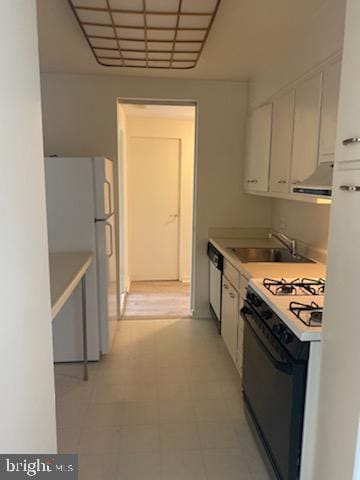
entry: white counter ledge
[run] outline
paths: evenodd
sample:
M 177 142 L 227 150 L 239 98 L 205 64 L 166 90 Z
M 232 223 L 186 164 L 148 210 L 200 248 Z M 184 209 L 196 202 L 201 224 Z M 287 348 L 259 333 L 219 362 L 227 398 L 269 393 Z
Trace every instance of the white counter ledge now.
M 94 254 L 91 252 L 50 252 L 49 255 L 50 280 L 51 300 L 51 309 L 52 319 L 54 319 L 75 289 L 93 261 Z
M 83 352 L 84 380 L 88 380 L 87 357 L 87 329 L 86 294 L 86 274 L 93 260 L 94 256 L 93 252 L 87 251 L 81 252 L 49 252 L 49 259 L 50 286 L 51 298 L 51 315 L 53 321 L 66 302 L 79 284 L 81 283 L 82 297 L 82 318 L 78 320 L 82 322 Z

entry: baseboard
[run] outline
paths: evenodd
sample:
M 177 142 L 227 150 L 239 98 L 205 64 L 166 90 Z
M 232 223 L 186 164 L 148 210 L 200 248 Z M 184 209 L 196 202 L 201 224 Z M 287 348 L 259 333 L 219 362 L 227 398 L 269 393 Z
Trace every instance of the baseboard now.
M 192 317 L 195 319 L 209 319 L 211 318 L 211 314 L 209 308 L 205 308 L 207 309 L 196 309 L 192 310 Z
M 185 283 L 190 283 L 191 279 L 191 277 L 184 277 L 180 279 L 180 282 Z

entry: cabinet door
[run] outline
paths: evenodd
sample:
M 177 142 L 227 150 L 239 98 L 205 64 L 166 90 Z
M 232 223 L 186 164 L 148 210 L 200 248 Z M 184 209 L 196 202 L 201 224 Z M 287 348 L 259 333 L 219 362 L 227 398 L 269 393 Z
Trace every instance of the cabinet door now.
M 272 112 L 272 103 L 259 108 L 254 111 L 249 120 L 248 133 L 248 140 L 246 160 L 245 171 L 245 190 L 261 191 L 264 192 L 268 191 L 271 136 Z
M 291 180 L 293 184 L 300 183 L 308 177 L 315 171 L 318 161 L 320 114 L 321 95 L 322 73 L 310 78 L 297 87 L 296 92 L 295 109 L 294 130 L 293 153 L 291 173 Z
M 347 2 L 347 12 L 342 70 L 341 79 L 341 87 L 339 116 L 341 120 L 338 131 L 339 153 L 336 160 L 337 162 L 360 161 L 360 142 L 355 140 L 360 138 L 360 97 L 358 93 L 360 81 L 360 64 L 359 60 L 360 42 L 359 30 L 360 18 L 360 2 L 353 0 Z M 354 139 L 354 143 L 348 143 L 344 146 L 343 141 Z M 353 168 L 360 168 L 359 163 Z
M 226 278 L 225 276 L 223 279 L 222 314 L 221 334 L 225 344 L 234 362 L 236 363 L 237 354 L 238 326 L 239 295 Z
M 323 83 L 322 102 L 321 117 L 320 140 L 319 162 L 334 162 L 335 153 L 336 135 L 339 97 L 341 66 L 340 61 L 330 65 L 323 75 Z
M 271 147 L 270 172 L 270 192 L 276 192 L 289 193 L 290 171 L 292 150 L 293 132 L 295 97 L 295 92 L 292 91 L 276 99 L 273 104 L 272 138 Z

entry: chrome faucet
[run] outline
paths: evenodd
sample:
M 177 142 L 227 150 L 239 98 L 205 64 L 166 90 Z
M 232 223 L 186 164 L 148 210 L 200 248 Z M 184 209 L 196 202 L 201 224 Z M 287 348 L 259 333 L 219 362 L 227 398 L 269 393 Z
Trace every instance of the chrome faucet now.
M 275 238 L 279 241 L 290 251 L 292 256 L 297 256 L 297 243 L 295 239 L 292 239 L 286 235 L 282 233 L 276 232 L 277 233 L 272 232 L 268 234 L 270 239 L 274 237 Z

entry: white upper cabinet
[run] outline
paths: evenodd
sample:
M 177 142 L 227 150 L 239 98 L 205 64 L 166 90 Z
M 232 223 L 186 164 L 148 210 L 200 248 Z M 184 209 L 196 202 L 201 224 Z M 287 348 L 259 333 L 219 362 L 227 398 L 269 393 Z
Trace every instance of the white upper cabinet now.
M 360 2 L 356 1 L 349 1 L 347 8 L 347 23 L 344 42 L 346 46 L 344 50 L 343 63 L 341 81 L 340 110 L 339 114 L 342 120 L 339 125 L 338 136 L 339 148 L 336 162 L 347 162 L 360 161 L 360 98 L 359 94 L 360 76 L 360 64 L 359 60 L 360 44 L 359 28 L 360 22 Z M 359 163 L 353 167 L 359 169 Z
M 292 184 L 298 183 L 309 177 L 315 170 L 318 163 L 319 141 L 320 113 L 322 80 L 322 73 L 312 77 L 300 84 L 296 90 L 294 129 L 293 154 L 291 172 L 291 180 Z
M 248 131 L 248 138 L 245 171 L 245 189 L 260 192 L 267 192 L 269 187 L 269 168 L 270 156 L 271 136 L 272 114 L 272 104 L 267 104 L 255 110 L 252 114 L 249 120 Z
M 272 192 L 289 193 L 290 172 L 292 151 L 295 99 L 295 92 L 291 91 L 274 100 L 273 105 L 272 133 L 271 150 L 270 175 L 270 191 Z
M 341 68 L 341 64 L 340 60 L 331 65 L 324 71 L 323 78 L 322 104 L 321 115 L 319 162 L 334 162 L 335 153 L 336 135 L 340 84 Z

